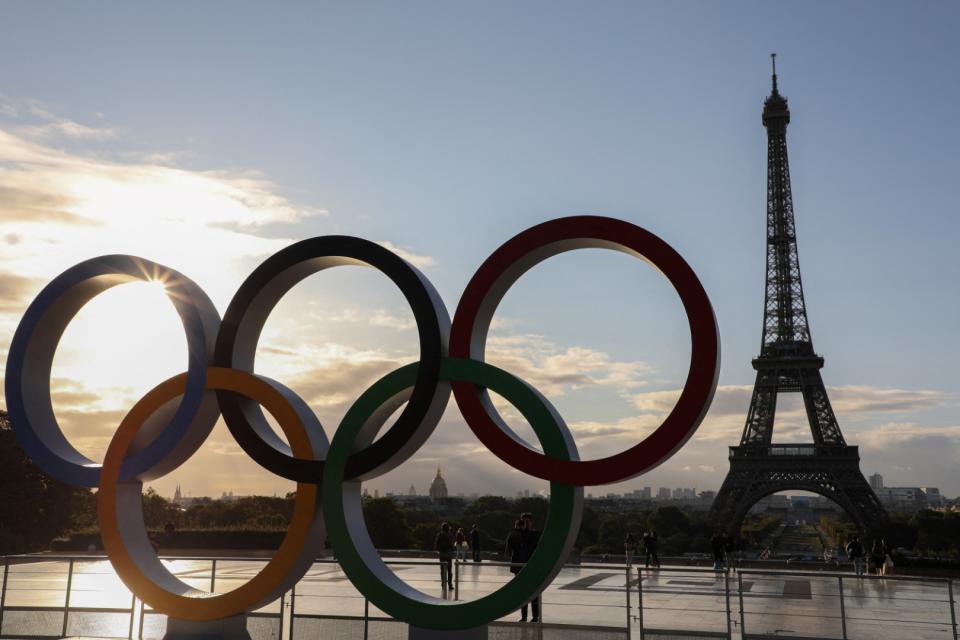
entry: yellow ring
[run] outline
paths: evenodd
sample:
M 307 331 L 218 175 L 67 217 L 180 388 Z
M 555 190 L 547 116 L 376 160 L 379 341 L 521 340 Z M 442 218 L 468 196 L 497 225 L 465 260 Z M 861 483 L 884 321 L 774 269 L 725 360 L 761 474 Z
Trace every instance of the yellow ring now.
M 123 419 L 109 446 L 103 463 L 98 493 L 98 514 L 102 541 L 110 561 L 124 584 L 154 610 L 176 618 L 199 621 L 221 619 L 256 609 L 272 601 L 298 581 L 309 568 L 323 542 L 323 523 L 318 501 L 318 488 L 315 484 L 297 483 L 292 519 L 281 544 L 273 557 L 255 577 L 235 590 L 218 595 L 194 589 L 177 578 L 163 566 L 149 542 L 145 527 L 130 524 L 130 519 L 142 521 L 141 482 L 137 480 L 119 483 L 120 467 L 136 434 L 152 414 L 185 391 L 187 377 L 185 373 L 164 381 L 145 395 Z M 316 460 L 316 454 L 325 457 L 326 451 L 315 451 L 302 417 L 282 393 L 266 380 L 239 370 L 212 367 L 207 370 L 206 388 L 235 392 L 259 403 L 275 418 L 286 436 L 294 457 Z

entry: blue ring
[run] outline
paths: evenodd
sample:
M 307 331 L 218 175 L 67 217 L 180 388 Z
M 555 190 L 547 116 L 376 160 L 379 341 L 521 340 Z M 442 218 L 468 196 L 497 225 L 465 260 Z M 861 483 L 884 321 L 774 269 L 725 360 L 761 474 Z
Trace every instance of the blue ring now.
M 84 261 L 66 270 L 47 285 L 30 304 L 15 332 L 8 354 L 5 382 L 7 408 L 14 432 L 24 450 L 45 473 L 73 486 L 94 487 L 99 485 L 100 465 L 86 458 L 69 443 L 56 420 L 51 403 L 50 372 L 56 349 L 66 327 L 85 304 L 102 292 L 116 285 L 137 280 L 162 282 L 168 297 L 175 307 L 183 325 L 188 345 L 187 389 L 173 414 L 166 422 L 161 418 L 147 429 L 141 449 L 123 462 L 121 480 L 149 480 L 168 472 L 186 460 L 202 443 L 219 417 L 215 396 L 206 390 L 206 369 L 211 363 L 220 320 L 217 310 L 201 288 L 181 273 L 151 261 L 127 255 L 107 255 Z

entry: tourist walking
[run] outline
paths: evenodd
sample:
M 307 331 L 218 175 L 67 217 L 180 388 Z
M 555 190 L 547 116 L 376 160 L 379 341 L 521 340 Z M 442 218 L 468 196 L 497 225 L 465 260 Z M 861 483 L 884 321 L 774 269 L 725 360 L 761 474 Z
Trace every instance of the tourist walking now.
M 479 562 L 482 560 L 481 556 L 480 537 L 480 533 L 476 524 L 474 524 L 471 529 L 469 536 L 470 542 L 469 542 L 472 554 L 472 558 L 474 562 Z
M 632 532 L 628 532 L 624 541 L 625 557 L 625 563 L 629 566 L 633 565 L 632 564 L 633 555 L 637 547 L 637 542 L 635 537 Z
M 892 574 L 894 568 L 893 555 L 893 550 L 891 546 L 887 544 L 885 539 L 881 541 L 881 545 L 884 556 L 882 575 L 887 576 Z
M 521 515 L 522 528 L 521 533 L 520 556 L 523 563 L 527 562 L 533 554 L 539 542 L 541 532 L 535 528 L 532 513 L 525 513 Z M 536 623 L 540 621 L 540 612 L 541 596 L 539 592 L 534 595 L 529 604 L 532 615 L 530 621 Z M 527 622 L 528 603 L 524 603 L 521 607 L 521 617 L 520 622 Z
M 440 565 L 441 586 L 445 589 L 453 590 L 452 562 L 454 551 L 454 545 L 453 538 L 450 532 L 450 525 L 444 521 L 435 539 L 435 549 L 438 553 Z
M 724 568 L 726 545 L 726 541 L 723 535 L 719 531 L 715 532 L 710 541 L 714 564 L 713 567 L 714 571 L 718 572 L 722 572 Z
M 652 530 L 650 532 L 644 533 L 643 540 L 645 555 L 645 566 L 649 568 L 652 562 L 654 567 L 658 568 L 660 567 L 660 563 L 658 555 L 658 539 L 656 531 Z
M 848 558 L 852 561 L 856 577 L 862 577 L 864 574 L 864 566 L 865 550 L 862 543 L 857 535 L 853 535 L 846 545 L 845 550 Z
M 458 562 L 463 562 L 465 559 L 466 547 L 467 545 L 466 536 L 463 528 L 458 528 L 455 537 L 456 557 Z
M 507 537 L 505 545 L 504 555 L 511 563 L 510 572 L 516 574 L 523 566 L 515 563 L 519 561 L 519 551 L 522 539 L 522 521 L 519 519 L 515 521 L 514 526 Z
M 884 555 L 883 545 L 879 539 L 875 539 L 871 548 L 870 557 L 871 570 L 875 575 L 882 576 L 883 574 Z

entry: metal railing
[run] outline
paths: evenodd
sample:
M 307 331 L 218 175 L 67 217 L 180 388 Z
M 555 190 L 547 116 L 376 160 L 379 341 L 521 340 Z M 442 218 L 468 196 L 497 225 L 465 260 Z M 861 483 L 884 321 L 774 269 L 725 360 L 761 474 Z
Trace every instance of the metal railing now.
M 912 640 L 959 639 L 954 583 L 947 578 L 856 576 L 851 573 L 741 569 L 729 572 L 695 567 L 645 567 L 621 564 L 566 564 L 542 597 L 539 625 L 582 637 L 658 639 L 672 637 L 756 640 L 786 635 L 839 640 L 908 637 Z M 0 585 L 0 638 L 50 638 L 74 635 L 127 638 L 153 638 L 162 633 L 166 620 L 126 590 L 104 556 L 39 556 L 3 557 Z M 298 640 L 316 637 L 320 628 L 350 629 L 352 638 L 382 637 L 388 627 L 395 628 L 389 635 L 404 635 L 407 626 L 385 614 L 354 589 L 334 559 L 318 559 L 300 582 L 277 601 L 248 616 L 248 625 L 255 640 Z M 441 587 L 436 560 L 384 559 L 412 587 L 448 600 L 475 599 L 496 590 L 512 577 L 505 562 L 454 562 L 454 588 L 450 592 Z M 265 563 L 266 559 L 243 557 L 172 557 L 163 559 L 177 576 L 198 589 L 225 592 L 245 581 Z M 492 625 L 522 628 L 504 620 Z

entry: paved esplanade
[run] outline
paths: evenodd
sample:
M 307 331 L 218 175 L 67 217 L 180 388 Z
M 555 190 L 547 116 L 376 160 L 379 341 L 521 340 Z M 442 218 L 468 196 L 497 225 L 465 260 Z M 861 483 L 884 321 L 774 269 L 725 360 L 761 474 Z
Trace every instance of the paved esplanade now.
M 737 575 L 729 577 L 732 637 L 740 637 L 741 618 L 749 634 L 767 634 L 786 637 L 843 638 L 837 578 L 746 571 L 741 576 L 744 614 L 742 619 Z M 859 581 L 851 575 L 843 579 L 847 638 L 855 639 L 953 639 L 946 583 L 867 579 Z M 546 632 L 543 637 L 626 638 L 627 610 L 624 566 L 566 567 L 543 595 L 543 618 L 546 623 L 571 626 Z M 643 621 L 647 639 L 656 637 L 655 629 L 727 632 L 724 578 L 703 570 L 669 567 L 643 574 Z M 12 565 L 7 580 L 2 634 L 6 636 L 59 635 L 67 583 L 67 561 L 40 561 Z M 297 585 L 293 602 L 286 596 L 282 638 L 290 639 L 290 613 L 295 614 L 293 638 L 315 638 L 320 630 L 340 628 L 344 637 L 355 637 L 344 617 L 364 618 L 365 601 L 335 563 L 316 563 Z M 130 614 L 85 614 L 77 608 L 130 608 L 131 596 L 105 560 L 76 561 L 71 586 L 69 635 L 128 637 Z M 512 576 L 506 566 L 460 564 L 458 598 L 466 601 L 494 591 Z M 217 560 L 215 590 L 219 593 L 231 590 L 251 578 L 265 560 Z M 441 595 L 437 564 L 391 564 L 408 584 L 433 595 Z M 168 567 L 180 578 L 198 588 L 208 590 L 212 581 L 210 560 L 171 560 Z M 405 624 L 369 623 L 370 638 L 405 638 Z M 631 637 L 639 638 L 637 571 L 631 571 L 630 612 Z M 145 638 L 162 635 L 163 618 L 147 614 L 142 625 Z M 253 637 L 277 637 L 279 618 L 254 621 L 267 626 Z M 62 612 L 21 612 L 16 607 L 58 607 Z M 525 637 L 496 626 L 490 637 Z M 260 611 L 276 615 L 281 611 L 279 601 Z M 606 627 L 607 633 L 588 633 L 582 626 Z M 384 615 L 372 605 L 366 613 L 373 619 Z M 135 616 L 134 636 L 139 635 L 139 608 Z M 502 619 L 511 622 L 519 616 L 512 615 Z

